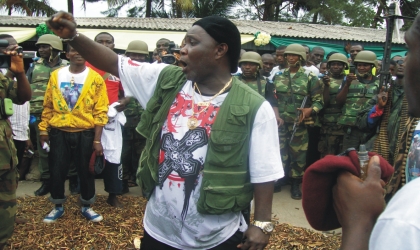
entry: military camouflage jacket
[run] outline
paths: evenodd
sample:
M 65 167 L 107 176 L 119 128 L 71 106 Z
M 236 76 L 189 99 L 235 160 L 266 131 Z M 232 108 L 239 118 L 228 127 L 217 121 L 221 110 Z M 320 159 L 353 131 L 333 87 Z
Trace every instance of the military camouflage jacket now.
M 42 58 L 37 61 L 33 63 L 33 64 L 27 72 L 28 81 L 30 82 L 32 91 L 32 97 L 30 101 L 30 114 L 36 114 L 40 115 L 42 113 L 44 97 L 47 86 L 51 73 L 55 70 L 69 64 L 70 63 L 66 60 L 59 59 L 58 63 L 52 67 L 46 62 Z
M 240 80 L 247 85 L 264 97 L 272 106 L 276 106 L 277 104 L 277 98 L 275 94 L 275 89 L 273 83 L 268 79 L 259 75 L 258 74 L 254 81 L 251 81 L 245 82 L 242 77 L 242 74 L 238 74 L 233 77 L 235 77 Z M 259 83 L 260 85 L 260 90 L 259 87 Z
M 276 74 L 273 80 L 278 100 L 279 116 L 287 123 L 293 123 L 296 117 L 297 108 L 299 108 L 305 96 L 309 96 L 308 100 L 306 103 L 305 107 L 312 107 L 314 111 L 318 113 L 323 107 L 323 90 L 322 85 L 317 76 L 312 73 L 306 74 L 304 69 L 302 67 L 292 76 L 288 68 L 281 74 Z
M 17 158 L 16 149 L 12 137 L 12 129 L 9 120 L 5 117 L 1 117 L 0 120 L 0 170 L 10 169 L 12 167 L 16 166 L 18 162 Z M 19 100 L 17 96 L 17 88 L 13 86 L 14 81 L 4 76 L 0 72 L 0 98 L 8 98 L 12 100 L 16 104 L 23 104 Z
M 359 112 L 365 109 L 365 105 L 369 102 L 369 100 L 378 94 L 379 82 L 379 78 L 373 77 L 370 81 L 366 83 L 362 83 L 363 79 L 358 76 L 358 79 L 353 81 L 350 86 L 348 92 L 345 103 L 342 108 L 342 113 L 338 120 L 338 124 L 342 125 L 353 126 L 357 126 Z M 345 83 L 344 79 L 339 91 L 341 91 Z
M 336 101 L 336 97 L 339 91 L 341 85 L 343 81 L 344 75 L 339 78 L 333 78 L 331 75 L 330 80 L 330 86 L 329 91 L 330 101 L 328 105 L 329 106 L 325 106 L 321 113 L 322 113 L 322 117 L 321 120 L 323 125 L 336 125 L 339 117 L 341 114 L 341 107 L 337 105 Z

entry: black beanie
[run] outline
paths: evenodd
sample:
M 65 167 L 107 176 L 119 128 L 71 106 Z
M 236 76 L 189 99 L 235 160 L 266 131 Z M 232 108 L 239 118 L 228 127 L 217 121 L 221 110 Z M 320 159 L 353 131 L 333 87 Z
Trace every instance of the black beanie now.
M 238 63 L 240 55 L 241 45 L 241 39 L 240 34 L 236 26 L 229 20 L 225 18 L 217 16 L 208 16 L 196 21 L 193 25 L 197 25 L 201 27 L 215 40 L 219 43 L 224 43 L 228 45 L 227 55 L 230 61 L 230 67 L 231 73 L 237 72 Z

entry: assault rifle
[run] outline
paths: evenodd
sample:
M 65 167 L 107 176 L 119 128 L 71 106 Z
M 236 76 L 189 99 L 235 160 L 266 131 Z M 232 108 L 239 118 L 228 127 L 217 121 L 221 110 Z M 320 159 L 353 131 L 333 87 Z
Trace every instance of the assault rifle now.
M 395 24 L 395 20 L 398 19 L 414 19 L 410 17 L 408 17 L 395 15 L 395 7 L 396 7 L 395 3 L 391 3 L 389 6 L 388 14 L 385 18 L 387 23 L 386 27 L 387 29 L 386 33 L 386 37 L 382 62 L 382 65 L 380 73 L 379 91 L 381 90 L 383 85 L 385 88 L 385 93 L 388 89 L 388 84 L 390 83 L 391 75 L 389 71 L 390 64 L 390 60 L 392 43 L 393 32 Z
M 296 114 L 296 118 L 293 126 L 293 130 L 289 143 L 291 143 L 293 139 L 297 129 L 300 123 L 300 117 L 302 113 L 302 111 L 301 110 L 297 110 Z M 307 100 L 308 96 L 305 96 L 300 107 L 301 109 L 305 107 Z

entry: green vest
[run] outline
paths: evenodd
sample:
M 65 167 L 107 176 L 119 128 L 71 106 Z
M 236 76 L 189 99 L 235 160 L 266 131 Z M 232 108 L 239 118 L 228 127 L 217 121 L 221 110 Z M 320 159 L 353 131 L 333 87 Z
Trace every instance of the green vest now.
M 336 102 L 336 97 L 339 91 L 341 85 L 343 81 L 344 76 L 337 78 L 330 77 L 330 93 L 329 91 L 330 100 L 329 105 L 325 107 L 324 108 L 321 112 L 322 112 L 322 118 L 321 120 L 323 125 L 336 125 L 339 117 L 340 117 L 341 113 L 341 106 L 339 106 Z
M 346 101 L 342 109 L 342 113 L 338 120 L 338 124 L 342 125 L 351 126 L 356 126 L 358 113 L 363 110 L 364 107 L 372 97 L 378 94 L 379 82 L 378 78 L 374 77 L 369 83 L 364 84 L 357 80 L 354 80 L 351 84 L 348 91 Z
M 200 213 L 219 214 L 241 211 L 247 207 L 253 196 L 253 187 L 250 181 L 248 162 L 249 143 L 255 116 L 264 99 L 260 95 L 238 80 L 234 78 L 232 82 L 232 88 L 221 106 L 211 130 L 206 157 L 203 177 L 197 209 Z M 142 115 L 141 120 L 136 129 L 140 134 L 146 138 L 146 146 L 140 158 L 139 167 L 137 178 L 145 197 L 149 198 L 158 183 L 158 164 L 162 126 L 166 119 L 170 108 L 176 96 L 185 84 L 186 79 L 180 68 L 173 66 L 166 66 L 159 75 L 155 92 L 149 101 Z
M 31 82 L 32 96 L 30 102 L 30 114 L 41 114 L 43 110 L 43 105 L 44 97 L 51 73 L 55 70 L 65 66 L 69 64 L 69 62 L 65 60 L 60 60 L 56 66 L 51 67 L 45 63 L 43 59 L 40 59 L 36 62 L 34 62 L 34 67 L 31 76 Z

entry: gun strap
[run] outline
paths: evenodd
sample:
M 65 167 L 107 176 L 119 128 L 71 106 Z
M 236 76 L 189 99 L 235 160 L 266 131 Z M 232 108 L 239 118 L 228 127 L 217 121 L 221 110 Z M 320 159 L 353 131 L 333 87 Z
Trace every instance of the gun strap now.
M 292 86 L 292 79 L 290 73 L 290 68 L 289 70 L 289 86 L 292 96 L 292 100 L 296 114 L 297 119 L 299 120 L 299 111 L 297 110 L 296 103 L 294 95 L 294 92 Z
M 258 91 L 261 96 L 262 94 L 262 89 L 260 76 L 257 76 L 257 81 Z

